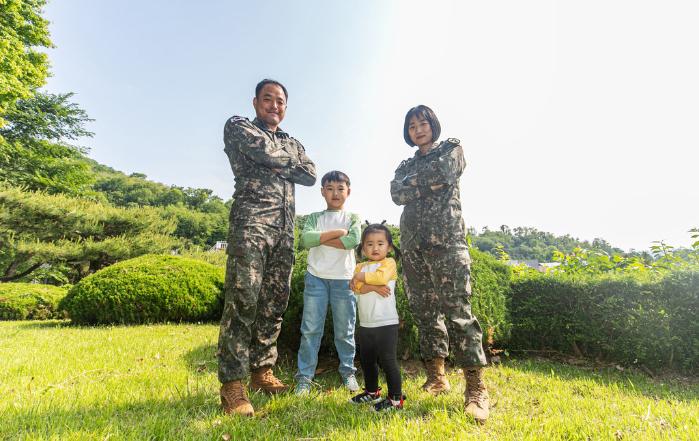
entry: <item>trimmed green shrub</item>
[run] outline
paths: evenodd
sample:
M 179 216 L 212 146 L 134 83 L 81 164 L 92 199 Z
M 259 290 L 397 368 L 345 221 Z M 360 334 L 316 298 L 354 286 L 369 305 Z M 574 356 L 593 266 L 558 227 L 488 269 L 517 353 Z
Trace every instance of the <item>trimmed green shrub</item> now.
M 224 269 L 198 260 L 176 256 L 164 255 L 146 255 L 120 262 L 99 271 L 83 279 L 70 290 L 61 305 L 66 309 L 74 322 L 82 324 L 137 324 L 144 323 L 218 320 L 221 316 L 223 300 Z
M 663 300 L 664 312 L 669 316 L 667 335 L 667 364 L 686 372 L 699 372 L 699 271 L 681 271 L 669 274 L 658 286 L 657 296 Z
M 23 283 L 0 283 L 0 320 L 23 320 L 27 319 L 42 320 L 56 318 L 64 318 L 64 312 L 58 307 L 60 300 L 66 296 L 67 288 L 50 285 Z
M 500 346 L 509 339 L 511 328 L 509 313 L 510 283 L 512 272 L 510 267 L 487 253 L 472 248 L 471 255 L 473 261 L 471 269 L 472 296 L 471 300 L 473 313 L 478 319 L 484 332 L 484 345 L 490 340 L 495 346 Z
M 507 339 L 511 330 L 507 313 L 507 306 L 511 268 L 487 254 L 472 249 L 473 264 L 472 269 L 473 293 L 471 300 L 474 312 L 478 318 L 484 330 L 484 344 L 489 335 L 498 343 Z M 304 279 L 307 263 L 307 250 L 297 251 L 291 281 L 291 291 L 288 308 L 285 315 L 278 344 L 295 352 L 299 347 L 303 302 Z M 419 338 L 416 323 L 412 315 L 404 289 L 402 277 L 399 276 L 396 286 L 396 303 L 401 322 L 399 336 L 398 353 L 400 357 L 406 356 L 419 357 Z M 328 311 L 323 338 L 321 342 L 321 351 L 335 353 L 331 312 Z M 401 267 L 399 262 L 399 273 L 401 273 Z
M 305 250 L 297 250 L 295 254 L 295 261 L 291 277 L 291 291 L 287 309 L 283 317 L 282 328 L 278 341 L 278 345 L 285 348 L 294 353 L 298 350 L 300 342 L 300 330 L 303 308 L 303 302 L 304 280 L 307 264 L 307 256 L 308 252 Z M 325 341 L 328 334 L 332 335 L 332 329 L 329 318 L 331 318 L 329 313 L 325 325 L 324 340 L 320 345 L 325 349 L 327 345 Z
M 581 278 L 547 275 L 531 275 L 513 281 L 511 306 L 512 328 L 511 347 L 525 349 L 548 349 L 628 364 L 638 364 L 651 368 L 673 368 L 696 373 L 699 360 L 699 328 L 696 317 L 699 301 L 699 271 L 672 273 L 659 282 L 641 281 L 628 276 L 585 277 Z

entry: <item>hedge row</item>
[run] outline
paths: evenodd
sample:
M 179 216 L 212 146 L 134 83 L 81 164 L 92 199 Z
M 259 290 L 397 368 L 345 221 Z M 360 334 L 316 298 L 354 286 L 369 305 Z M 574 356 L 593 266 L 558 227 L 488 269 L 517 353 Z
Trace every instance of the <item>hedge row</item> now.
M 699 280 L 699 271 L 685 271 L 670 274 L 658 282 L 642 282 L 629 277 L 604 277 L 577 279 L 555 276 L 533 276 L 513 281 L 510 312 L 512 319 L 512 336 L 508 346 L 523 349 L 551 349 L 630 365 L 637 364 L 653 369 L 670 368 L 688 372 L 699 372 Z
M 0 286 L 0 320 L 40 320 L 58 318 L 65 318 L 65 312 L 60 310 L 58 306 L 61 299 L 65 297 L 67 288 L 48 285 L 24 283 L 2 283 Z
M 110 323 L 131 324 L 166 322 L 189 322 L 218 320 L 222 312 L 222 294 L 224 279 L 224 272 L 222 268 L 197 260 L 177 256 L 163 255 L 145 255 L 136 258 L 120 262 L 99 271 L 83 279 L 71 289 L 61 304 L 68 312 L 73 322 L 81 324 L 106 324 Z
M 511 271 L 510 267 L 498 261 L 489 254 L 473 250 L 471 254 L 473 259 L 472 271 L 473 295 L 471 299 L 473 312 L 478 318 L 484 330 L 484 345 L 487 340 L 494 341 L 497 346 L 508 339 L 511 326 L 507 311 Z M 297 253 L 291 281 L 291 294 L 288 308 L 284 316 L 279 344 L 294 351 L 298 349 L 300 338 L 300 328 L 303 306 L 304 279 L 308 252 L 304 250 Z M 419 358 L 419 339 L 416 323 L 411 313 L 401 277 L 399 277 L 396 287 L 396 302 L 401 323 L 400 327 L 398 355 Z M 332 315 L 329 310 L 320 350 L 335 353 L 332 328 Z

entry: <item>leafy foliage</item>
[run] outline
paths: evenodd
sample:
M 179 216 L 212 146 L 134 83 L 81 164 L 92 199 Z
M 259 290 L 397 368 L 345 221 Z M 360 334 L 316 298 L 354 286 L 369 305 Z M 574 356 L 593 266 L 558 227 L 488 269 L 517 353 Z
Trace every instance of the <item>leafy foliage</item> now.
M 672 272 L 660 281 L 644 280 L 628 275 L 564 277 L 560 275 L 531 275 L 513 281 L 511 312 L 513 330 L 510 343 L 514 348 L 533 349 L 550 349 L 630 364 L 637 363 L 650 368 L 671 367 L 694 372 L 699 368 L 699 329 L 696 323 L 696 312 L 699 306 L 699 271 Z
M 484 340 L 494 340 L 498 343 L 505 341 L 509 335 L 510 327 L 507 308 L 511 271 L 509 267 L 486 253 L 472 250 L 473 295 L 471 299 L 473 310 L 485 330 Z M 285 314 L 279 343 L 294 350 L 298 349 L 300 338 L 300 329 L 303 307 L 304 280 L 307 263 L 307 250 L 297 249 L 295 264 L 292 272 L 290 300 Z M 419 339 L 416 322 L 411 312 L 401 276 L 402 268 L 398 261 L 399 275 L 395 291 L 397 308 L 400 320 L 400 328 L 398 354 L 404 357 L 419 357 Z M 321 350 L 334 353 L 332 317 L 329 311 L 321 344 Z M 400 235 L 397 227 L 389 225 L 396 245 L 400 248 Z M 299 216 L 296 223 L 297 227 L 303 224 L 303 217 Z
M 7 123 L 4 127 L 0 128 L 0 135 L 11 141 L 28 142 L 36 140 L 44 140 L 57 142 L 64 140 L 76 140 L 82 137 L 88 137 L 94 134 L 84 128 L 86 122 L 92 121 L 84 110 L 69 100 L 73 97 L 74 93 L 56 94 L 37 92 L 28 98 L 16 101 L 7 111 L 5 115 Z
M 504 253 L 513 259 L 520 260 L 534 259 L 540 261 L 552 261 L 555 252 L 571 253 L 577 248 L 598 250 L 610 254 L 623 252 L 623 250 L 613 247 L 603 239 L 594 239 L 592 243 L 576 239 L 568 235 L 562 236 L 556 236 L 551 233 L 539 231 L 535 228 L 523 227 L 518 227 L 511 229 L 506 225 L 502 225 L 500 230 L 490 230 L 486 226 L 480 234 L 473 230 L 468 231 L 473 245 L 480 250 L 499 257 Z
M 208 189 L 169 186 L 148 180 L 141 174 L 133 174 L 129 176 L 97 163 L 92 163 L 97 177 L 93 188 L 113 204 L 122 207 L 130 207 L 147 206 L 162 207 L 162 217 L 175 221 L 174 235 L 188 245 L 203 246 L 212 246 L 216 241 L 225 240 L 228 232 L 228 216 L 230 205 L 225 203 Z
M 52 44 L 49 38 L 48 23 L 41 15 L 45 0 L 5 0 L 0 3 L 0 127 L 4 125 L 4 115 L 12 104 L 18 99 L 30 97 L 35 89 L 43 85 L 48 74 L 48 57 L 35 49 L 41 47 L 50 48 Z
M 20 186 L 30 190 L 41 190 L 53 194 L 60 193 L 83 197 L 88 196 L 98 198 L 91 188 L 95 178 L 85 157 L 83 149 L 67 144 L 63 140 L 74 140 L 83 136 L 93 136 L 84 127 L 85 123 L 90 120 L 84 111 L 75 104 L 69 102 L 72 93 L 58 95 L 37 93 L 29 98 L 18 101 L 11 105 L 5 117 L 8 124 L 0 130 L 0 179 L 9 185 Z
M 128 324 L 214 320 L 222 314 L 224 273 L 222 269 L 200 261 L 177 256 L 157 255 L 146 255 L 115 264 L 83 279 L 70 290 L 60 306 L 67 310 L 73 322 L 83 324 L 113 323 Z
M 28 277 L 43 265 L 66 265 L 69 269 L 68 279 L 73 281 L 118 261 L 145 254 L 169 251 L 177 243 L 169 234 L 175 229 L 173 223 L 163 218 L 155 208 L 126 209 L 113 207 L 106 204 L 39 192 L 28 192 L 12 187 L 0 188 L 0 281 L 20 280 Z
M 59 310 L 58 305 L 61 299 L 65 297 L 68 287 L 59 287 L 48 285 L 21 283 L 5 283 L 0 285 L 0 320 L 21 320 L 30 319 L 41 320 L 55 318 L 64 318 L 63 312 Z
M 511 328 L 509 313 L 510 281 L 512 274 L 511 268 L 488 254 L 472 248 L 471 253 L 473 261 L 472 268 L 472 282 L 473 294 L 471 298 L 473 312 L 478 319 L 484 331 L 484 342 L 490 341 L 501 347 L 509 339 Z

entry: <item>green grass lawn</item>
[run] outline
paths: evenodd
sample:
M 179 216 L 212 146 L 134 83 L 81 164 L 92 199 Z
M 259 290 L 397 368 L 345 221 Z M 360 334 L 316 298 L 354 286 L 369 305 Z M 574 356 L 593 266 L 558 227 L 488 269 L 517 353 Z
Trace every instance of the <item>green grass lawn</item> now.
M 303 400 L 290 394 L 272 398 L 259 394 L 251 394 L 257 414 L 253 419 L 222 416 L 219 407 L 215 354 L 218 327 L 214 325 L 172 325 L 83 328 L 60 322 L 0 322 L 0 439 L 212 439 L 368 439 L 424 440 L 443 439 L 545 439 L 586 440 L 699 439 L 699 383 L 695 381 L 661 381 L 627 371 L 585 368 L 528 359 L 512 360 L 487 370 L 486 379 L 490 389 L 492 412 L 488 425 L 480 426 L 463 413 L 463 384 L 457 372 L 450 373 L 453 391 L 436 399 L 418 390 L 424 379 L 422 373 L 404 376 L 406 408 L 401 412 L 380 415 L 348 403 L 349 392 L 338 388 L 340 379 L 333 370 L 318 377 L 318 391 Z M 279 372 L 283 380 L 291 383 L 294 367 L 284 363 Z

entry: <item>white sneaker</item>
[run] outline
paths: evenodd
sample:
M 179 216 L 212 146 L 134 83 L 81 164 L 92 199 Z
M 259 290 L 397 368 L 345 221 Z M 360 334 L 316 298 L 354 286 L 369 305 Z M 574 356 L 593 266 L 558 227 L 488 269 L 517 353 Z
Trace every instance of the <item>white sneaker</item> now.
M 310 394 L 311 390 L 311 383 L 307 382 L 301 382 L 297 384 L 295 388 L 294 393 L 296 396 L 302 396 Z
M 359 390 L 360 388 L 358 383 L 354 374 L 350 374 L 349 376 L 345 377 L 343 377 L 342 382 L 343 380 L 343 385 L 351 392 L 355 392 Z

